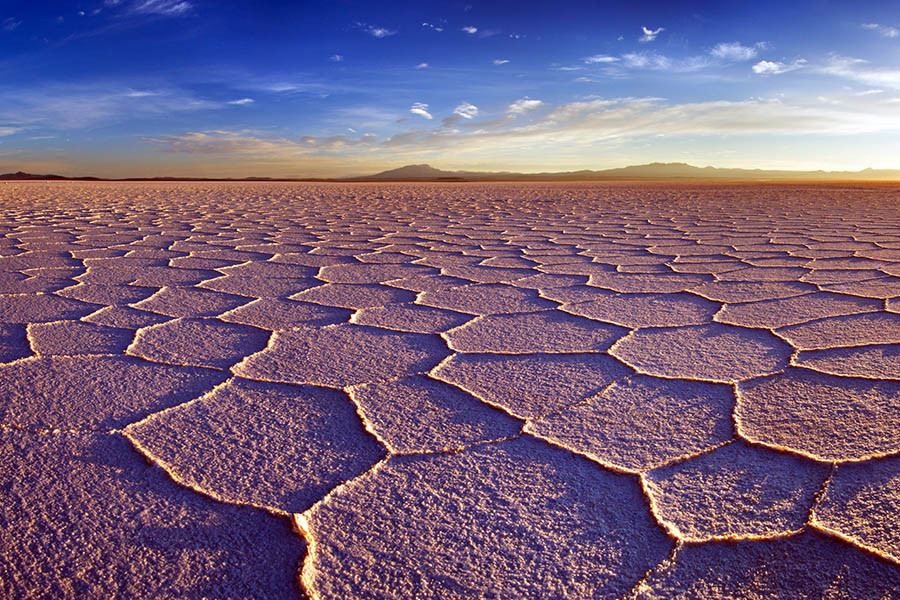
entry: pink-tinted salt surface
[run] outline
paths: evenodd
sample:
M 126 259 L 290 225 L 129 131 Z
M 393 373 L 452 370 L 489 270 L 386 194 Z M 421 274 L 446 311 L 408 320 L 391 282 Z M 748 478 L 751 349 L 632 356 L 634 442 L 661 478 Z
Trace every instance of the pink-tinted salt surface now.
M 900 598 L 900 467 L 900 186 L 881 184 L 581 184 L 5 183 L 0 192 L 0 598 L 682 598 Z

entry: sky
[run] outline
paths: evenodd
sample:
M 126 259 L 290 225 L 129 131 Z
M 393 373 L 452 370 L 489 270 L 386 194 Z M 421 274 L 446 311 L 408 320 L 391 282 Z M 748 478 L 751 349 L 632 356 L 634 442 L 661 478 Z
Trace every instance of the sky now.
M 424 163 L 446 170 L 508 170 L 529 172 L 601 169 L 653 162 L 685 162 L 699 166 L 843 170 L 900 167 L 900 3 L 893 1 L 608 2 L 571 0 L 523 2 L 448 1 L 444 2 L 208 0 L 0 0 L 0 170 L 99 176 L 341 177 Z

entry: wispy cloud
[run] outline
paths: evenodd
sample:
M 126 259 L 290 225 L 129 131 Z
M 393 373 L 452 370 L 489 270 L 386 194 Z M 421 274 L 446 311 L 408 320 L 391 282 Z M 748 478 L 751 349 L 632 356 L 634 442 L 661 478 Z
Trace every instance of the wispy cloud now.
M 329 57 L 329 59 L 334 62 L 341 62 L 344 60 L 344 56 L 340 54 L 335 54 Z
M 492 61 L 494 65 L 501 65 L 509 63 L 511 61 L 508 59 L 496 59 Z
M 454 108 L 453 114 L 461 116 L 466 119 L 471 119 L 477 116 L 479 112 L 478 108 L 474 105 L 467 102 L 463 102 Z
M 0 126 L 0 137 L 12 135 L 23 130 L 19 127 L 12 127 Z
M 718 44 L 711 49 L 710 54 L 715 57 L 723 60 L 736 62 L 752 60 L 758 56 L 758 46 L 745 46 L 739 42 L 724 42 Z
M 125 95 L 130 98 L 141 98 L 157 96 L 161 95 L 161 92 L 157 91 L 145 90 L 130 90 L 125 93 Z
M 427 22 L 423 22 L 422 27 L 430 29 L 436 32 L 443 32 L 444 30 L 443 26 L 436 25 L 432 23 Z
M 441 149 L 465 148 L 469 151 L 484 151 L 490 149 L 546 147 L 569 151 L 573 148 L 595 149 L 598 144 L 619 142 L 644 137 L 669 136 L 767 134 L 851 134 L 900 130 L 900 115 L 888 107 L 825 105 L 816 98 L 791 103 L 781 100 L 718 101 L 670 104 L 659 98 L 612 98 L 570 103 L 557 107 L 527 124 L 517 125 L 515 120 L 505 122 L 494 128 L 478 128 L 475 122 L 470 130 L 452 130 L 441 128 L 425 131 L 411 131 L 393 136 L 380 145 L 388 148 L 435 152 Z
M 299 150 L 306 150 L 302 144 L 282 138 L 278 139 L 266 139 L 240 132 L 217 130 L 202 132 L 188 132 L 182 135 L 168 135 L 155 138 L 142 138 L 146 141 L 156 144 L 159 150 L 165 152 L 178 152 L 202 154 L 233 154 L 252 155 L 256 154 L 271 155 L 275 154 L 281 155 L 286 152 L 295 153 Z
M 475 34 L 478 32 L 478 28 L 474 26 L 466 26 L 460 29 L 462 31 L 469 34 Z
M 130 7 L 130 11 L 137 14 L 141 14 L 171 16 L 177 16 L 186 14 L 194 7 L 190 2 L 181 0 L 139 0 Z
M 69 85 L 43 86 L 38 89 L 20 89 L 13 91 L 0 91 L 0 122 L 5 122 L 13 126 L 30 127 L 39 126 L 57 129 L 75 129 L 93 126 L 99 123 L 109 124 L 136 118 L 149 118 L 181 112 L 220 109 L 224 107 L 225 103 L 207 100 L 176 90 L 161 89 L 147 90 L 126 89 L 110 91 L 110 85 L 95 84 L 80 86 Z
M 425 69 L 430 67 L 429 63 L 425 62 L 421 62 L 414 67 L 416 69 Z
M 234 105 L 246 105 L 254 103 L 254 99 L 250 98 L 242 98 L 229 101 L 225 104 Z
M 374 137 L 371 133 L 355 138 L 339 135 L 323 137 L 317 136 L 303 136 L 297 139 L 265 137 L 257 132 L 248 131 L 211 130 L 199 132 L 189 132 L 179 135 L 169 135 L 152 138 L 143 138 L 144 141 L 155 144 L 160 152 L 199 154 L 233 155 L 256 158 L 282 158 L 310 156 L 323 152 L 337 152 L 354 147 L 364 147 L 372 144 Z
M 513 114 L 524 114 L 540 107 L 544 104 L 541 100 L 523 98 L 518 100 L 517 100 L 508 106 L 507 112 Z
M 665 31 L 665 27 L 660 27 L 654 30 L 650 29 L 645 26 L 642 26 L 643 35 L 639 39 L 640 42 L 645 43 L 651 42 L 655 40 L 661 32 Z
M 887 69 L 873 68 L 866 60 L 838 55 L 831 55 L 825 66 L 819 70 L 823 73 L 864 83 L 870 85 L 900 88 L 900 69 Z
M 706 56 L 696 56 L 679 59 L 674 59 L 652 51 L 630 52 L 621 56 L 621 63 L 625 68 L 686 73 L 702 70 L 710 65 L 710 59 Z
M 246 89 L 256 89 L 267 92 L 278 93 L 306 93 L 326 96 L 335 87 L 318 82 L 302 82 L 280 81 L 273 81 L 251 82 Z
M 429 111 L 429 105 L 424 103 L 419 102 L 415 102 L 409 110 L 410 113 L 418 115 L 423 117 L 429 120 L 434 119 L 432 115 Z
M 598 54 L 593 56 L 585 57 L 583 60 L 584 63 L 589 64 L 607 64 L 617 62 L 620 60 L 618 57 L 611 56 L 603 54 Z
M 864 29 L 871 30 L 876 32 L 884 37 L 891 38 L 896 38 L 900 37 L 900 28 L 874 23 L 867 23 L 860 26 Z
M 398 30 L 393 30 L 380 26 L 357 22 L 355 25 L 373 37 L 380 39 L 392 36 L 397 34 Z
M 12 17 L 9 17 L 0 22 L 0 27 L 3 31 L 7 32 L 11 32 L 17 28 L 22 24 L 22 21 Z
M 777 75 L 797 70 L 803 68 L 808 62 L 804 59 L 800 58 L 788 63 L 776 61 L 768 61 L 766 60 L 760 61 L 752 66 L 752 71 L 757 74 L 762 75 Z
M 327 136 L 269 137 L 263 132 L 214 130 L 145 138 L 164 152 L 219 155 L 225 160 L 285 160 L 302 158 L 306 161 L 322 155 L 340 156 L 348 160 L 377 155 L 381 160 L 435 156 L 451 157 L 460 151 L 508 154 L 525 148 L 530 152 L 536 149 L 568 156 L 587 156 L 632 140 L 671 136 L 735 135 L 776 134 L 783 135 L 856 134 L 900 130 L 900 114 L 889 105 L 878 105 L 863 97 L 848 103 L 824 103 L 816 98 L 701 102 L 671 104 L 660 98 L 600 98 L 560 105 L 529 121 L 517 119 L 515 114 L 486 121 L 465 118 L 456 113 L 434 128 L 408 130 L 384 139 L 369 135 L 351 137 L 346 134 Z M 535 100 L 522 99 L 509 106 L 543 106 Z

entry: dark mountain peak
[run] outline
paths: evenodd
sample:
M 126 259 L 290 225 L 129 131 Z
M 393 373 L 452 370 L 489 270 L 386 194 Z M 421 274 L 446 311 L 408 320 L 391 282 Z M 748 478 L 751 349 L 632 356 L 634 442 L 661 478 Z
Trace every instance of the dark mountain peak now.
M 453 172 L 439 170 L 427 164 L 413 164 L 390 170 L 385 171 L 366 177 L 371 179 L 394 178 L 400 179 L 407 178 L 436 178 L 454 176 Z
M 37 180 L 44 181 L 51 180 L 95 180 L 98 178 L 90 177 L 68 177 L 52 174 L 34 174 L 21 171 L 13 173 L 0 174 L 0 180 L 10 180 L 14 181 Z

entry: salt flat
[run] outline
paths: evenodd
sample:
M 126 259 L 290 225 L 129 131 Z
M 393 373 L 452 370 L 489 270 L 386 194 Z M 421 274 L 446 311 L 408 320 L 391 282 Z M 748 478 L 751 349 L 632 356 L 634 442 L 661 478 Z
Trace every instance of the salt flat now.
M 751 598 L 900 599 L 900 194 L 900 186 L 884 184 L 548 184 L 40 183 L 0 183 L 0 596 L 7 598 L 560 598 L 659 599 Z

